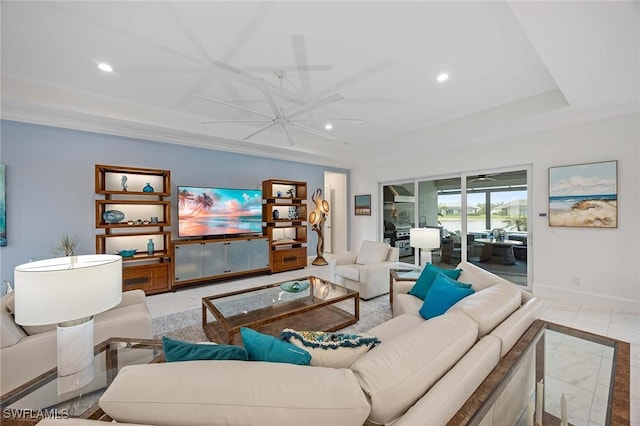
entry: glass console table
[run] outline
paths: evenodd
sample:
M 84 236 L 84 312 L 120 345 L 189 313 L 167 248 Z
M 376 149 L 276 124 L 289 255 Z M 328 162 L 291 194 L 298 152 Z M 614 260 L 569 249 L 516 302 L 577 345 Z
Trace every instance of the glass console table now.
M 630 347 L 629 343 L 601 336 L 537 319 L 512 349 L 501 361 L 452 419 L 448 425 L 536 425 L 541 416 L 542 425 L 560 425 L 564 410 L 569 425 L 630 425 Z M 561 399 L 563 395 L 566 409 L 562 409 Z

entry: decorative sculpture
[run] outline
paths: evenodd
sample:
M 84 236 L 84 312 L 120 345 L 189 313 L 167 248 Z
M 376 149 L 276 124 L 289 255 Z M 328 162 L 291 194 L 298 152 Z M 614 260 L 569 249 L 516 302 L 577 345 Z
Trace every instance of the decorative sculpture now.
M 317 248 L 317 256 L 312 263 L 313 265 L 320 266 L 327 265 L 328 263 L 323 257 L 324 245 L 323 228 L 326 217 L 329 212 L 329 203 L 322 198 L 322 191 L 319 187 L 312 196 L 312 200 L 315 205 L 315 209 L 309 214 L 309 222 L 312 226 L 312 230 L 316 232 L 318 237 Z

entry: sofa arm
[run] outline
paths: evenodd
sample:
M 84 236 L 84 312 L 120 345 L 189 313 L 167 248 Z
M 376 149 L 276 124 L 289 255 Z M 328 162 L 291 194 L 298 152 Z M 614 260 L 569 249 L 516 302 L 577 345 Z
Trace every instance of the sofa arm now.
M 360 269 L 360 282 L 384 282 L 388 286 L 390 275 L 390 270 L 393 266 L 395 262 L 386 261 L 386 262 L 375 263 L 373 264 L 362 265 Z
M 134 290 L 126 291 L 122 293 L 122 298 L 121 302 L 112 309 L 116 309 L 122 307 L 142 303 L 146 303 L 145 298 L 146 300 L 146 295 L 143 290 L 138 289 Z
M 33 335 L 23 337 L 17 344 L 0 349 L 0 369 L 2 372 L 0 383 L 0 390 L 2 394 L 14 389 L 32 379 L 56 366 L 57 360 L 56 348 L 57 346 L 57 332 L 54 328 L 54 330 Z

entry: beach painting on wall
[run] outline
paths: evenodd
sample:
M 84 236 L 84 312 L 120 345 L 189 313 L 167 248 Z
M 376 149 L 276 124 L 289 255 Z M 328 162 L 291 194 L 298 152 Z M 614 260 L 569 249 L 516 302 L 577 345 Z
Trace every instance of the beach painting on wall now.
M 578 227 L 617 228 L 617 161 L 602 162 L 549 168 L 549 225 L 561 227 Z

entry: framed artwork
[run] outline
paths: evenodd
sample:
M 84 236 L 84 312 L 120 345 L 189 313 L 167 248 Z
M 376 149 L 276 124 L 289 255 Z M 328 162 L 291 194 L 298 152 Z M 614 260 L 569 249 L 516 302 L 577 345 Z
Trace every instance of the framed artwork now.
M 5 165 L 0 165 L 0 246 L 7 246 L 6 227 L 6 208 L 5 185 Z
M 617 161 L 600 162 L 549 168 L 549 226 L 567 227 L 617 228 Z
M 355 195 L 355 215 L 364 215 L 371 216 L 371 193 L 366 195 Z

